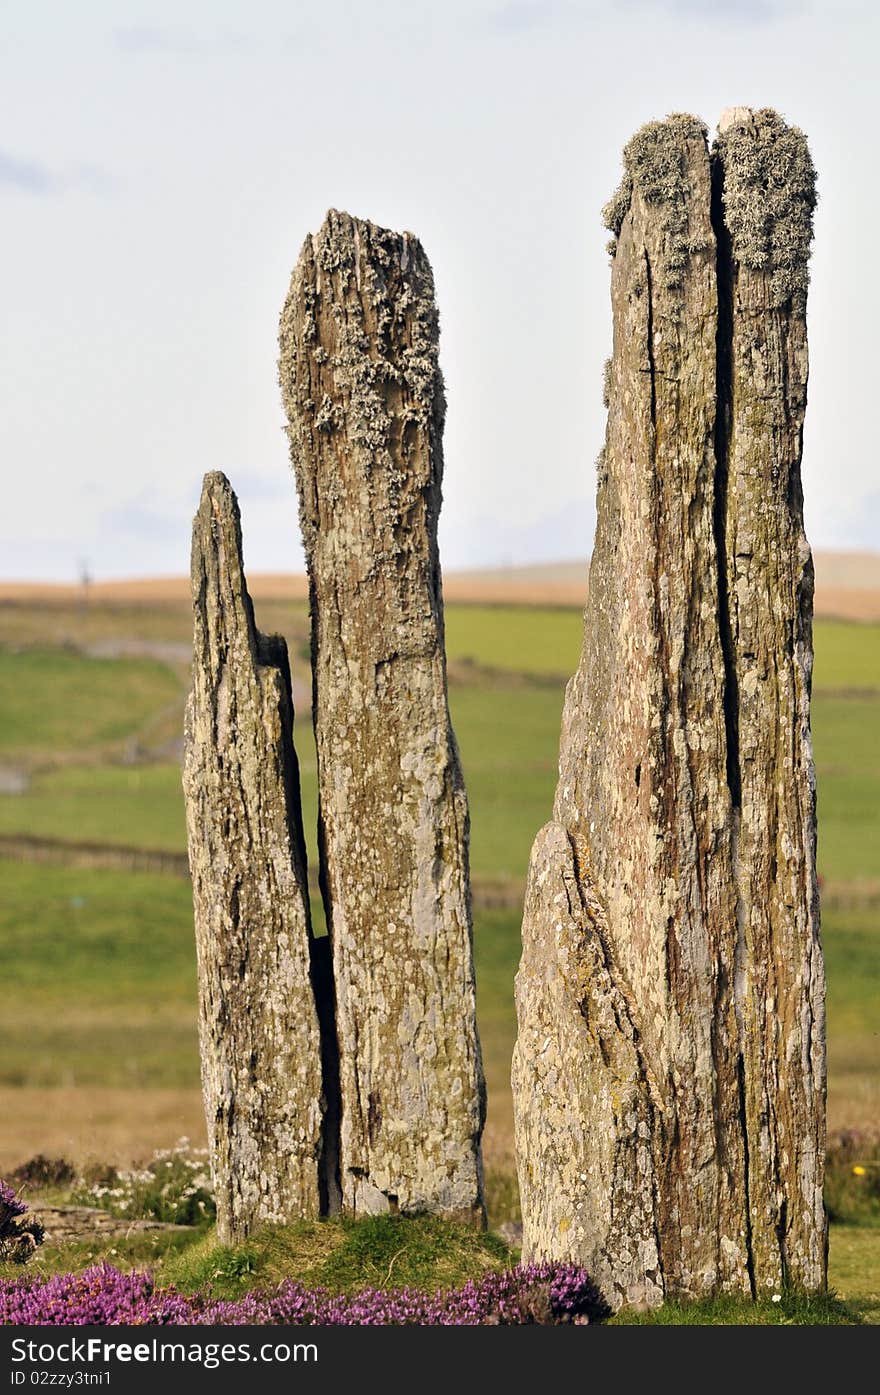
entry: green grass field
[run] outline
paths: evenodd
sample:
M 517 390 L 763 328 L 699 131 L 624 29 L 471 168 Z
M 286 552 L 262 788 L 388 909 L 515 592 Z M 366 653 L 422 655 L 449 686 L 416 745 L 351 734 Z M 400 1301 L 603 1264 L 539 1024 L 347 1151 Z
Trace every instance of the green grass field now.
M 195 1024 L 195 974 L 189 886 L 175 877 L 1 860 L 0 939 L 6 990 L 0 1028 L 0 1084 L 7 1106 L 0 1127 L 0 1159 L 18 1163 L 15 1100 L 34 1119 L 45 1096 L 48 1138 L 58 1100 L 68 1099 L 74 1128 L 78 1103 L 112 1090 L 131 1100 L 132 1132 L 144 1154 L 172 1139 L 150 1136 L 150 1099 L 171 1091 L 188 1092 L 197 1108 L 198 1060 Z M 64 649 L 50 647 L 61 620 L 0 624 L 0 767 L 23 772 L 31 782 L 23 794 L 0 794 L 0 833 L 181 851 L 186 844 L 179 770 L 174 759 L 143 760 L 144 736 L 179 722 L 183 699 L 182 668 L 149 657 L 89 658 L 72 649 L 80 622 L 111 640 L 118 625 L 137 626 L 139 612 L 127 610 L 116 616 L 68 615 Z M 822 622 L 816 626 L 814 741 L 819 780 L 820 867 L 829 891 L 823 916 L 828 975 L 830 1114 L 834 1125 L 864 1128 L 880 1120 L 880 902 L 880 627 Z M 474 876 L 521 885 L 533 836 L 552 811 L 564 678 L 577 664 L 582 619 L 573 611 L 459 606 L 448 608 L 447 631 L 453 681 L 450 700 L 470 795 Z M 519 914 L 478 907 L 474 916 L 479 1010 L 490 1095 L 486 1158 L 494 1222 L 514 1213 L 516 1202 L 510 1167 L 509 1063 L 514 1034 L 512 988 L 519 950 Z M 838 1287 L 864 1316 L 880 1316 L 880 1230 L 865 1224 L 834 1227 L 831 1256 Z M 314 754 L 308 717 L 297 724 L 307 825 L 314 826 L 316 797 Z M 302 664 L 304 607 L 291 606 L 257 622 L 288 622 L 295 663 Z M 138 634 L 165 640 L 180 633 L 179 612 L 162 620 L 146 610 Z
M 0 795 L 0 832 L 183 852 L 186 834 L 177 762 L 120 764 L 117 751 L 183 696 L 181 674 L 152 659 L 94 659 L 45 647 L 42 633 L 38 648 L 0 649 L 2 760 L 25 767 L 39 757 L 25 793 Z M 581 617 L 572 611 L 450 606 L 447 624 L 451 657 L 473 657 L 482 669 L 469 681 L 455 681 L 450 699 L 468 784 L 472 816 L 472 865 L 475 876 L 522 883 L 533 835 L 551 813 L 563 685 L 545 677 L 574 667 L 580 641 Z M 101 994 L 101 979 L 116 962 L 129 967 L 135 987 L 149 972 L 137 946 L 159 950 L 176 983 L 191 985 L 188 889 L 157 876 L 151 891 L 141 877 L 5 864 L 3 934 L 14 938 L 16 925 L 29 918 L 30 959 L 20 959 L 19 975 L 33 956 L 44 965 L 43 994 L 54 992 L 44 966 L 64 963 L 64 982 L 76 986 L 79 1003 Z M 820 868 L 829 884 L 860 890 L 880 880 L 880 627 L 820 622 L 816 628 L 814 731 L 820 798 Z M 831 1060 L 858 1093 L 876 1065 L 875 1040 L 866 1024 L 876 979 L 875 911 L 857 904 L 825 911 L 831 1003 L 839 1025 L 831 1033 Z M 519 944 L 516 914 L 480 914 L 476 927 L 488 1058 L 505 1059 L 511 1031 L 511 981 Z M 314 751 L 307 717 L 297 724 L 306 822 L 311 832 L 317 813 Z M 64 1050 L 40 1049 L 38 1077 L 51 1078 L 53 1060 L 63 1061 L 66 1078 L 79 1078 L 69 1014 L 52 1035 L 67 1042 Z M 152 1059 L 137 1067 L 138 1078 L 165 1082 L 193 1075 Z M 3 1056 L 6 1079 L 22 1078 L 21 1054 L 9 1040 Z M 541 684 L 506 686 L 504 670 L 544 675 Z M 294 644 L 301 644 L 302 607 L 290 607 Z M 76 982 L 76 964 L 94 950 L 86 984 Z M 147 635 L 163 631 L 148 610 L 142 625 Z M 140 614 L 126 609 L 119 620 L 128 631 Z M 135 1070 L 114 1060 L 110 1074 Z
M 574 610 L 564 609 L 459 605 L 446 608 L 446 646 L 449 662 L 467 661 L 487 669 L 561 677 L 565 681 L 575 669 L 579 655 L 583 625 L 582 616 Z
M 36 649 L 16 654 L 0 647 L 0 688 L 3 720 L 0 724 L 0 758 L 9 757 L 25 762 L 63 753 L 95 753 L 137 733 L 178 698 L 180 682 L 166 665 L 150 659 L 104 659 L 56 650 Z

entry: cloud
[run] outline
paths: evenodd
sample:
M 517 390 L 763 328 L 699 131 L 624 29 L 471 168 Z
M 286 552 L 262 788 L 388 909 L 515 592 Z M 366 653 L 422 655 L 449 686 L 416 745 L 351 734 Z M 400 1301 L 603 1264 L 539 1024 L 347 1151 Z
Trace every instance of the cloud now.
M 117 179 L 98 167 L 88 163 L 78 164 L 61 171 L 54 170 L 38 161 L 16 157 L 0 151 L 0 187 L 40 197 L 53 196 L 75 191 L 103 195 L 113 192 L 117 186 Z
M 463 519 L 441 516 L 440 543 L 441 558 L 446 569 L 511 566 L 584 559 L 591 553 L 595 526 L 595 507 L 592 499 L 582 495 L 567 500 L 561 507 L 523 522 L 512 522 L 493 515 Z
M 250 503 L 277 503 L 295 501 L 295 487 L 291 469 L 280 469 L 268 473 L 246 468 L 229 472 L 230 481 L 239 499 L 246 500 Z
M 492 31 L 501 35 L 514 35 L 552 26 L 558 21 L 568 19 L 576 10 L 570 0 L 508 0 L 508 2 L 489 16 L 488 24 Z
M 622 9 L 629 10 L 662 9 L 684 18 L 724 21 L 737 20 L 745 24 L 758 24 L 802 13 L 809 9 L 809 0 L 658 0 L 623 0 Z M 488 17 L 488 28 L 497 35 L 510 36 L 558 27 L 601 17 L 605 8 L 597 0 L 508 0 Z
M 0 186 L 11 187 L 31 194 L 44 195 L 51 194 L 59 191 L 60 183 L 57 176 L 44 165 L 35 161 L 19 159 L 0 151 Z
M 250 40 L 241 34 L 221 33 L 210 35 L 200 35 L 184 29 L 147 26 L 133 26 L 114 30 L 113 39 L 116 47 L 126 53 L 134 55 L 164 55 L 189 57 L 220 56 L 244 51 L 250 47 Z
M 85 163 L 73 166 L 61 180 L 61 189 L 76 190 L 103 196 L 115 192 L 120 185 L 117 177 L 92 164 Z
M 98 519 L 101 537 L 127 538 L 150 543 L 158 542 L 162 543 L 188 536 L 189 518 L 184 514 L 158 510 L 144 499 L 135 499 L 102 513 Z
M 97 577 L 173 574 L 186 574 L 189 567 L 193 507 L 156 506 L 148 492 L 144 490 L 137 496 L 91 514 L 73 555 L 87 559 L 90 570 Z
M 662 0 L 663 7 L 683 17 L 723 21 L 734 20 L 746 24 L 763 23 L 802 13 L 809 8 L 807 0 Z M 628 0 L 629 8 L 644 8 L 656 0 Z
M 622 8 L 631 12 L 657 8 L 682 19 L 717 21 L 738 21 L 745 25 L 759 24 L 803 13 L 809 9 L 809 0 L 622 0 Z M 508 0 L 489 15 L 487 20 L 489 31 L 503 38 L 581 24 L 602 17 L 605 9 L 597 0 Z
M 816 547 L 854 549 L 860 549 L 877 552 L 880 541 L 880 492 L 874 491 L 861 497 L 856 504 L 850 502 L 821 514 L 816 510 L 808 511 L 808 534 Z

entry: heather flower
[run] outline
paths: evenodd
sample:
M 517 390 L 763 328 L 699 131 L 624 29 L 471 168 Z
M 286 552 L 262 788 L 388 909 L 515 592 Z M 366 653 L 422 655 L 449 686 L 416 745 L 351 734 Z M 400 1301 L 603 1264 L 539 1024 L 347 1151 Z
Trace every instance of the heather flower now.
M 172 1289 L 156 1294 L 150 1274 L 135 1272 L 123 1274 L 105 1263 L 76 1274 L 59 1274 L 43 1280 L 26 1277 L 14 1280 L 0 1281 L 0 1323 L 7 1325 L 105 1325 L 191 1323 L 196 1301 L 179 1298 Z
M 18 1197 L 13 1187 L 0 1180 L 0 1235 L 4 1226 L 10 1220 L 27 1212 L 27 1204 Z
M 527 1265 L 472 1280 L 456 1290 L 428 1294 L 409 1288 L 393 1290 L 366 1289 L 352 1297 L 332 1295 L 322 1288 L 309 1290 L 295 1280 L 287 1280 L 271 1291 L 250 1293 L 236 1300 L 217 1300 L 206 1294 L 183 1296 L 171 1288 L 156 1288 L 150 1274 L 142 1272 L 123 1273 L 104 1263 L 78 1274 L 0 1281 L 0 1323 L 34 1325 L 261 1325 L 328 1326 L 444 1325 L 455 1326 L 586 1323 L 608 1312 L 586 1272 L 572 1265 Z
M 18 1196 L 13 1187 L 0 1180 L 0 1259 L 23 1263 L 27 1261 L 44 1238 L 43 1227 L 35 1220 L 24 1221 L 20 1219 L 28 1212 L 27 1204 Z

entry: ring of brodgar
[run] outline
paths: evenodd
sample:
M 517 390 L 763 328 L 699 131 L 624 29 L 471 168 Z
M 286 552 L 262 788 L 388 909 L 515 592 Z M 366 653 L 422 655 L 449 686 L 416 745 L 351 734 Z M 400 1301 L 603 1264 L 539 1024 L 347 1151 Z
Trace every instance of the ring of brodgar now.
M 607 432 L 599 463 L 598 514 L 580 664 L 567 689 L 553 819 L 535 837 L 526 892 L 513 1088 L 526 1259 L 583 1263 L 611 1308 L 728 1291 L 754 1295 L 825 1285 L 826 1224 L 823 1203 L 825 1048 L 810 712 L 813 568 L 803 526 L 800 463 L 807 380 L 806 297 L 816 179 L 804 135 L 770 110 L 730 109 L 711 148 L 701 120 L 681 114 L 644 126 L 625 147 L 623 183 L 608 204 L 614 343 L 606 378 Z M 438 536 L 444 406 L 432 270 L 419 242 L 333 210 L 301 251 L 281 318 L 280 376 L 309 574 L 313 708 L 318 760 L 320 885 L 329 929 L 329 963 L 321 974 L 309 918 L 288 664 L 284 643 L 258 634 L 245 584 L 235 496 L 225 478 L 208 475 L 194 533 L 193 584 L 197 642 L 186 776 L 200 969 L 203 1076 L 224 1236 L 243 1236 L 259 1221 L 333 1213 L 432 1213 L 483 1221 L 480 1145 L 485 1093 L 475 1012 L 466 794 L 447 698 Z M 233 993 L 232 959 L 247 956 Z
M 70 306 L 64 373 L 44 325 L 34 365 L 16 350 L 22 490 L 31 439 L 66 477 L 25 521 L 56 555 L 79 526 L 70 480 L 83 489 L 104 549 L 82 543 L 79 583 L 0 581 L 0 930 L 6 987 L 0 1074 L 0 1328 L 103 1327 L 197 1329 L 188 1363 L 232 1326 L 255 1391 L 290 1388 L 290 1365 L 320 1351 L 323 1385 L 350 1359 L 355 1378 L 465 1371 L 463 1347 L 439 1337 L 347 1338 L 342 1327 L 854 1326 L 880 1322 L 880 1060 L 877 1049 L 880 780 L 880 554 L 865 391 L 874 287 L 862 276 L 872 191 L 858 140 L 860 54 L 841 110 L 808 89 L 819 64 L 840 65 L 842 17 L 820 24 L 822 6 L 618 6 L 496 4 L 425 7 L 312 5 L 297 34 L 244 43 L 148 29 L 115 40 L 132 87 L 115 98 L 132 184 L 109 185 L 73 157 L 50 172 L 0 153 L 0 196 L 31 239 L 55 334 Z M 598 1338 L 576 1332 L 494 1347 L 495 1377 L 590 1372 Z M 138 144 L 122 117 L 136 98 L 161 132 L 174 210 L 159 234 L 135 196 Z M 36 233 L 50 200 L 69 196 L 83 231 Z M 715 89 L 755 104 L 644 118 L 704 98 Z M 23 324 L 14 281 L 29 263 L 21 242 L 10 253 L 10 324 Z M 102 266 L 90 281 L 89 217 L 101 228 Z M 769 52 L 780 110 L 760 105 Z M 12 1378 L 34 1384 L 40 1344 Z M 143 1363 L 173 1380 L 154 1341 Z

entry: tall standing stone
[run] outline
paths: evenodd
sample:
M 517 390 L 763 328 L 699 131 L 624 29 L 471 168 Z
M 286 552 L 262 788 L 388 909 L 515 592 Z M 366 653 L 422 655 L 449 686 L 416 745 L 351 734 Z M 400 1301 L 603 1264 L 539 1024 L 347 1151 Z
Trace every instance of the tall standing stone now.
M 468 810 L 460 763 L 448 712 L 437 525 L 441 496 L 444 395 L 438 360 L 438 323 L 430 265 L 418 241 L 332 211 L 317 235 L 305 240 L 282 315 L 280 369 L 310 582 L 313 635 L 314 716 L 320 793 L 319 841 L 336 992 L 341 1100 L 339 1163 L 342 1204 L 351 1213 L 424 1210 L 463 1215 L 482 1214 L 480 1146 L 485 1093 L 476 1027 L 468 866 Z
M 723 209 L 719 287 L 725 351 L 720 383 L 725 569 L 722 584 L 731 692 L 729 737 L 737 907 L 736 996 L 742 1054 L 752 1262 L 755 1284 L 762 1291 L 788 1281 L 813 1289 L 825 1282 L 826 1225 L 822 1196 L 825 1100 L 824 970 L 819 935 L 819 896 L 816 869 L 816 793 L 810 726 L 813 566 L 804 530 L 800 467 L 808 372 L 806 313 L 807 271 L 815 196 L 815 173 L 805 137 L 770 110 L 738 108 L 722 117 L 715 153 L 716 205 Z
M 615 236 L 612 281 L 614 336 L 606 445 L 599 462 L 598 517 L 580 668 L 567 689 L 554 820 L 539 835 L 532 853 L 517 988 L 519 1035 L 513 1064 L 517 1142 L 527 1255 L 585 1262 L 614 1302 L 658 1303 L 667 1293 L 758 1292 L 788 1280 L 811 1289 L 822 1283 L 821 1232 L 822 992 L 815 903 L 815 855 L 808 712 L 809 596 L 798 570 L 806 561 L 800 517 L 798 407 L 749 360 L 746 331 L 738 348 L 730 302 L 729 241 L 702 123 L 680 115 L 642 129 L 626 148 L 624 184 L 606 211 Z M 756 649 L 730 602 L 741 586 L 737 539 L 750 538 L 750 623 L 763 633 Z M 793 696 L 787 706 L 741 710 L 755 693 L 749 665 L 757 652 L 761 671 Z M 762 391 L 768 391 L 790 434 L 747 439 Z M 777 752 L 772 775 L 741 769 L 745 729 L 756 753 Z M 761 177 L 773 187 L 791 177 L 788 163 L 764 150 Z M 794 244 L 801 290 L 805 285 L 810 203 L 806 239 Z M 771 323 L 764 309 L 750 333 L 766 332 Z M 803 316 L 789 303 L 776 316 Z M 762 226 L 775 246 L 772 216 Z
M 194 620 L 193 684 L 186 715 L 184 777 L 198 957 L 202 1080 L 217 1204 L 218 1233 L 223 1241 L 243 1239 L 258 1223 L 318 1215 L 321 1208 L 322 1079 L 319 1025 L 311 978 L 311 936 L 297 762 L 292 741 L 293 712 L 288 657 L 284 639 L 257 631 L 243 570 L 238 502 L 224 474 L 207 474 L 193 528 L 192 585 Z

